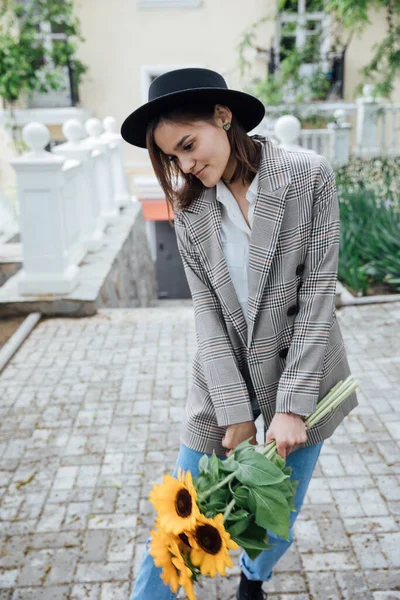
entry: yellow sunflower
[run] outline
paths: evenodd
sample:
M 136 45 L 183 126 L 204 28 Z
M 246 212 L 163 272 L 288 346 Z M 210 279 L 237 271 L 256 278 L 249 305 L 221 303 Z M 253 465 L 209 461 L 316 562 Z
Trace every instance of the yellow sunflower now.
M 174 566 L 179 572 L 179 585 L 183 587 L 186 594 L 188 600 L 197 600 L 194 590 L 192 578 L 193 574 L 190 568 L 186 564 L 185 560 L 180 551 L 177 543 L 173 543 L 171 547 L 171 551 L 175 554 L 171 559 Z
M 149 548 L 149 553 L 154 559 L 155 566 L 163 568 L 162 569 L 161 577 L 165 585 L 169 585 L 174 593 L 177 593 L 179 586 L 179 575 L 172 561 L 173 556 L 170 551 L 171 543 L 175 541 L 161 529 L 157 529 L 152 531 L 151 532 L 151 542 Z
M 201 514 L 198 519 L 197 525 L 193 531 L 188 533 L 188 538 L 192 549 L 190 553 L 190 557 L 193 565 L 199 567 L 202 574 L 215 577 L 217 572 L 224 576 L 226 575 L 226 567 L 232 567 L 232 561 L 227 549 L 238 549 L 238 545 L 230 538 L 230 534 L 225 529 L 223 523 L 223 514 L 218 514 L 214 519 L 208 518 Z
M 189 471 L 185 473 L 180 468 L 178 471 L 178 480 L 170 475 L 165 475 L 163 484 L 155 485 L 148 498 L 158 512 L 158 518 L 161 526 L 167 533 L 171 532 L 177 535 L 184 530 L 189 531 L 193 529 L 200 512 L 196 503 L 197 499 L 197 493 L 193 485 L 192 477 Z

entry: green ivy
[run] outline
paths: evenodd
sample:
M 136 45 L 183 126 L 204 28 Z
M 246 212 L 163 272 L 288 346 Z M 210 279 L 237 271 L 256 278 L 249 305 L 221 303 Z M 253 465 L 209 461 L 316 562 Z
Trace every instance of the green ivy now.
M 81 34 L 79 20 L 73 15 L 73 0 L 32 0 L 23 4 L 15 0 L 0 0 L 0 95 L 12 118 L 18 101 L 24 93 L 31 97 L 33 92 L 46 93 L 52 90 L 60 90 L 63 84 L 62 68 L 69 64 L 74 73 L 77 86 L 88 69 L 76 56 L 78 43 L 84 41 Z M 55 41 L 49 49 L 40 30 L 40 23 L 48 23 L 52 31 L 63 32 L 66 36 L 66 41 Z M 13 135 L 17 129 L 14 122 Z

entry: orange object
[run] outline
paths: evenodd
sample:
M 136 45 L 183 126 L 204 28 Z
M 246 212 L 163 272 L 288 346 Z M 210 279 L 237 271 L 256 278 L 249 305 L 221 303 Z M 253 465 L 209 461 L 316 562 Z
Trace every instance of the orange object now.
M 140 201 L 142 205 L 145 220 L 154 221 L 166 221 L 170 218 L 173 220 L 174 216 L 172 209 L 170 209 L 170 217 L 168 215 L 168 208 L 166 199 L 158 200 L 144 199 Z

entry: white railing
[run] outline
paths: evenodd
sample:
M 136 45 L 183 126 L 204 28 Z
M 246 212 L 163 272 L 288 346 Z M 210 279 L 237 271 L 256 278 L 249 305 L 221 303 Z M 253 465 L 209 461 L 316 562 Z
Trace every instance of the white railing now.
M 45 150 L 51 136 L 46 126 L 39 123 L 30 123 L 23 128 L 23 138 L 30 151 L 10 162 L 16 171 L 23 258 L 23 265 L 18 284 L 18 290 L 21 295 L 67 294 L 72 292 L 78 282 L 79 264 L 87 252 L 96 250 L 101 246 L 105 227 L 117 218 L 121 207 L 127 206 L 131 200 L 127 179 L 124 173 L 121 152 L 122 137 L 116 133 L 115 119 L 108 117 L 104 124 L 106 132 L 98 119 L 90 119 L 86 124 L 87 137 L 82 123 L 74 119 L 66 122 L 62 128 L 67 142 L 54 147 L 52 153 Z
M 382 103 L 372 95 L 372 86 L 366 85 L 363 90 L 363 95 L 354 104 L 346 103 L 334 103 L 324 102 L 314 105 L 296 107 L 297 111 L 306 118 L 315 111 L 321 114 L 330 115 L 332 120 L 328 124 L 326 129 L 298 129 L 299 122 L 296 118 L 296 126 L 292 125 L 293 129 L 290 136 L 290 142 L 286 137 L 282 138 L 277 134 L 276 125 L 290 115 L 290 105 L 287 106 L 288 114 L 278 118 L 278 114 L 285 110 L 284 106 L 269 108 L 269 113 L 277 112 L 277 117 L 266 117 L 263 121 L 252 133 L 259 133 L 271 138 L 275 143 L 287 147 L 292 145 L 292 149 L 313 151 L 323 155 L 335 165 L 345 165 L 351 155 L 368 158 L 376 156 L 400 156 L 400 104 L 388 104 Z M 354 141 L 351 135 L 354 128 Z M 293 137 L 295 130 L 297 134 Z

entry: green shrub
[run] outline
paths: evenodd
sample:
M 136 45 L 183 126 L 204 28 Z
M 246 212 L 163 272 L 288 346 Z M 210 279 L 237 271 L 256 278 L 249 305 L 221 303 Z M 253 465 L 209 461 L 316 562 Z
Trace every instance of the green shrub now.
M 348 165 L 337 170 L 337 183 L 339 199 L 341 222 L 340 251 L 338 276 L 343 283 L 358 295 L 365 295 L 370 285 L 376 283 L 385 283 L 393 287 L 393 292 L 400 292 L 400 210 L 399 206 L 400 188 L 400 159 L 377 159 L 369 161 L 354 159 Z

